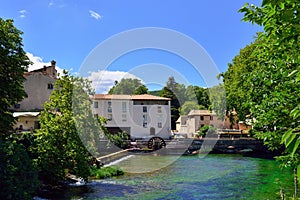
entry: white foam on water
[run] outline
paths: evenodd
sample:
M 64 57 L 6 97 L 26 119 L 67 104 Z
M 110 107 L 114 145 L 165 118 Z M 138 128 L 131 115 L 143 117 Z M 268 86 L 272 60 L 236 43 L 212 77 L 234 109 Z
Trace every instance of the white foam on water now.
M 119 159 L 109 163 L 103 166 L 106 167 L 118 164 L 119 163 L 122 161 L 123 161 L 130 158 L 134 156 L 135 155 L 130 155 L 123 157 Z

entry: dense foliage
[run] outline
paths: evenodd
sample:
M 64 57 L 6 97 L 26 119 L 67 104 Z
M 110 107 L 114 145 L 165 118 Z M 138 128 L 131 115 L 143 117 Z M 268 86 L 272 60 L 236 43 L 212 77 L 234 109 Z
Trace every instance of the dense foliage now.
M 179 108 L 180 114 L 181 115 L 188 115 L 188 113 L 192 110 L 198 110 L 200 107 L 196 101 L 187 101 Z
M 22 32 L 16 28 L 13 24 L 13 20 L 4 20 L 0 18 L 0 78 L 0 92 L 1 96 L 0 101 L 0 134 L 4 137 L 8 135 L 14 121 L 13 117 L 11 112 L 9 112 L 9 108 L 14 106 L 18 101 L 22 100 L 25 95 L 23 84 L 24 79 L 23 75 L 27 68 L 30 62 L 23 49 L 22 38 L 21 39 Z
M 99 131 L 96 119 L 92 117 L 91 111 L 91 101 L 88 97 L 88 93 L 90 92 L 89 84 L 85 80 L 71 76 L 65 72 L 63 76 L 56 80 L 55 87 L 50 97 L 50 101 L 44 104 L 44 111 L 42 111 L 39 118 L 41 126 L 37 133 L 37 137 L 36 141 L 37 145 L 38 163 L 40 168 L 41 180 L 45 183 L 54 185 L 65 179 L 69 172 L 72 174 L 87 180 L 89 173 L 89 165 L 91 161 L 91 154 L 94 154 L 97 149 L 96 142 L 98 141 Z
M 201 88 L 203 87 L 188 85 L 190 86 L 187 86 L 184 93 L 185 101 L 196 101 L 198 105 L 205 109 L 210 109 L 208 108 L 212 105 L 211 104 L 209 97 L 209 89 L 207 88 Z
M 199 137 L 204 137 L 208 134 L 212 134 L 217 132 L 215 131 L 218 130 L 214 127 L 207 125 L 203 125 L 205 126 L 202 126 L 199 130 L 197 134 Z
M 171 124 L 172 130 L 176 130 L 176 122 L 180 115 L 180 114 L 187 115 L 191 110 L 196 109 L 208 109 L 210 106 L 210 101 L 208 89 L 202 88 L 198 86 L 191 86 L 191 85 L 186 87 L 184 84 L 180 84 L 175 81 L 174 77 L 169 77 L 169 78 L 162 90 L 159 91 L 159 96 L 165 97 L 171 99 Z
M 299 74 L 300 60 L 300 45 L 299 41 L 300 37 L 300 15 L 299 11 L 300 7 L 300 2 L 295 0 L 281 1 L 265 0 L 261 7 L 251 5 L 247 5 L 240 10 L 245 13 L 244 19 L 263 26 L 265 31 L 259 34 L 255 46 L 255 50 L 251 57 L 256 59 L 259 67 L 255 67 L 248 76 L 248 80 L 252 85 L 250 99 L 250 111 L 255 120 L 255 125 L 256 135 L 260 138 L 264 139 L 271 148 L 277 148 L 282 138 L 282 134 L 290 130 L 295 130 L 299 125 L 299 119 L 295 114 L 299 110 L 300 90 L 300 85 L 296 75 Z
M 108 178 L 114 176 L 119 176 L 124 174 L 124 170 L 123 172 L 119 167 L 115 166 L 108 166 L 110 167 L 105 167 L 98 169 L 100 168 L 95 167 L 91 167 L 90 169 L 90 173 L 92 178 L 101 179 Z
M 32 199 L 35 193 L 38 186 L 38 171 L 36 165 L 32 161 L 32 160 L 29 156 L 26 148 L 18 138 L 11 137 L 4 140 L 0 138 L 0 181 L 0 199 Z
M 134 79 L 128 78 L 130 79 L 122 78 L 120 82 L 116 81 L 115 80 L 115 85 L 109 90 L 108 94 L 125 94 L 130 95 L 135 94 L 133 95 L 143 94 L 147 94 L 148 90 L 148 89 L 145 85 L 140 82 L 142 81 L 138 79 Z
M 241 50 L 240 54 L 233 59 L 233 63 L 229 65 L 228 71 L 224 74 L 224 82 L 226 90 L 228 104 L 230 109 L 236 109 L 241 120 L 247 117 L 253 120 L 254 127 L 253 131 L 258 138 L 263 139 L 270 149 L 279 149 L 283 144 L 287 147 L 283 155 L 279 158 L 285 166 L 291 166 L 296 169 L 300 163 L 299 156 L 300 132 L 300 108 L 299 104 L 300 100 L 300 51 L 300 2 L 297 0 L 264 0 L 260 6 L 246 4 L 240 11 L 244 13 L 244 20 L 257 24 L 263 27 L 264 31 L 258 34 L 255 42 Z M 295 189 L 295 198 L 297 195 L 297 189 Z
M 30 63 L 23 49 L 22 38 L 21 39 L 22 32 L 15 27 L 12 20 L 4 20 L 0 17 L 0 91 L 1 95 L 0 102 L 0 189 L 0 199 L 32 199 L 38 184 L 37 179 L 37 169 L 28 152 L 28 148 L 22 143 L 25 141 L 16 136 L 11 132 L 14 121 L 10 108 L 12 108 L 17 102 L 22 100 L 25 95 L 23 84 L 24 79 L 23 75 Z

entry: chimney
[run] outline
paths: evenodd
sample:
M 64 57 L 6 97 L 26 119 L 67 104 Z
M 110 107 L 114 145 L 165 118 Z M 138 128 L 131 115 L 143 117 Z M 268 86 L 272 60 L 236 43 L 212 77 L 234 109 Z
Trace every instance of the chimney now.
M 56 63 L 56 61 L 54 60 L 51 61 L 51 66 L 54 67 L 55 67 Z

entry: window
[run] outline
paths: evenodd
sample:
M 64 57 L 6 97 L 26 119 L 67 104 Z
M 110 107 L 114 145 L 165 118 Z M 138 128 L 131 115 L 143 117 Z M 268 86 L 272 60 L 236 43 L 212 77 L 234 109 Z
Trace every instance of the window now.
M 162 114 L 158 114 L 157 117 L 157 122 L 158 122 L 157 126 L 158 128 L 162 128 L 163 115 Z
M 122 102 L 122 111 L 124 114 L 127 110 L 127 107 L 126 102 Z
M 147 115 L 143 115 L 143 127 L 146 128 L 147 128 Z
M 15 108 L 17 109 L 20 108 L 21 105 L 19 104 L 15 104 L 14 107 Z
M 52 83 L 48 83 L 48 89 L 53 89 L 53 84 Z
M 162 122 L 158 122 L 158 128 L 162 128 Z
M 108 121 L 112 121 L 112 114 L 108 114 Z
M 112 111 L 112 102 L 110 100 L 108 103 L 108 112 L 111 113 Z
M 162 112 L 162 110 L 161 106 L 158 106 L 157 108 L 157 112 L 160 113 Z
M 212 121 L 213 120 L 213 116 L 210 116 L 210 120 Z
M 204 116 L 200 116 L 200 120 L 204 121 L 202 120 L 204 120 Z
M 94 102 L 94 108 L 98 108 L 98 102 Z
M 122 122 L 126 122 L 127 121 L 127 117 L 126 114 L 122 114 Z
M 143 112 L 147 112 L 147 106 L 143 106 Z

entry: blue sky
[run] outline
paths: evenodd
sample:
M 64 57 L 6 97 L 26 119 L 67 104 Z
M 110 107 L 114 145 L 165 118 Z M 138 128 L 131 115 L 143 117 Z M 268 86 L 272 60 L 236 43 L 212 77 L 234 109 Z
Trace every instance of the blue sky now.
M 180 34 L 193 41 L 202 47 L 205 55 L 210 57 L 216 68 L 212 73 L 226 71 L 229 62 L 238 54 L 239 50 L 252 42 L 256 33 L 263 28 L 241 21 L 243 15 L 237 11 L 247 2 L 260 5 L 261 1 L 256 1 L 192 0 L 187 1 L 179 0 L 92 0 L 88 1 L 80 0 L 76 1 L 72 0 L 1 0 L 0 17 L 5 19 L 9 18 L 15 20 L 15 26 L 24 32 L 23 37 L 24 48 L 28 55 L 35 64 L 30 69 L 41 67 L 52 60 L 56 60 L 59 68 L 67 69 L 84 76 L 88 76 L 94 82 L 93 86 L 97 89 L 97 93 L 105 93 L 115 80 L 119 80 L 123 77 L 140 78 L 151 89 L 160 89 L 171 74 L 179 82 L 189 85 L 209 86 L 208 81 L 211 77 L 203 77 L 202 68 L 212 68 L 206 63 L 195 67 L 186 57 L 176 54 L 168 49 L 153 48 L 133 49 L 124 54 L 120 54 L 106 66 L 100 66 L 103 60 L 111 53 L 117 52 L 118 48 L 130 44 L 125 44 L 124 40 L 114 45 L 114 49 L 103 51 L 95 57 L 91 58 L 92 54 L 105 42 L 125 31 L 154 27 L 165 29 Z M 175 48 L 184 46 L 185 41 L 174 42 L 170 39 Z M 157 37 L 160 43 L 168 42 L 168 38 Z M 128 43 L 136 43 L 139 38 L 138 36 L 134 39 L 128 40 Z M 147 36 L 141 36 L 142 40 L 147 40 Z M 93 58 L 93 63 L 86 62 Z M 193 48 L 185 50 L 193 52 Z M 94 66 L 87 66 L 89 63 Z

